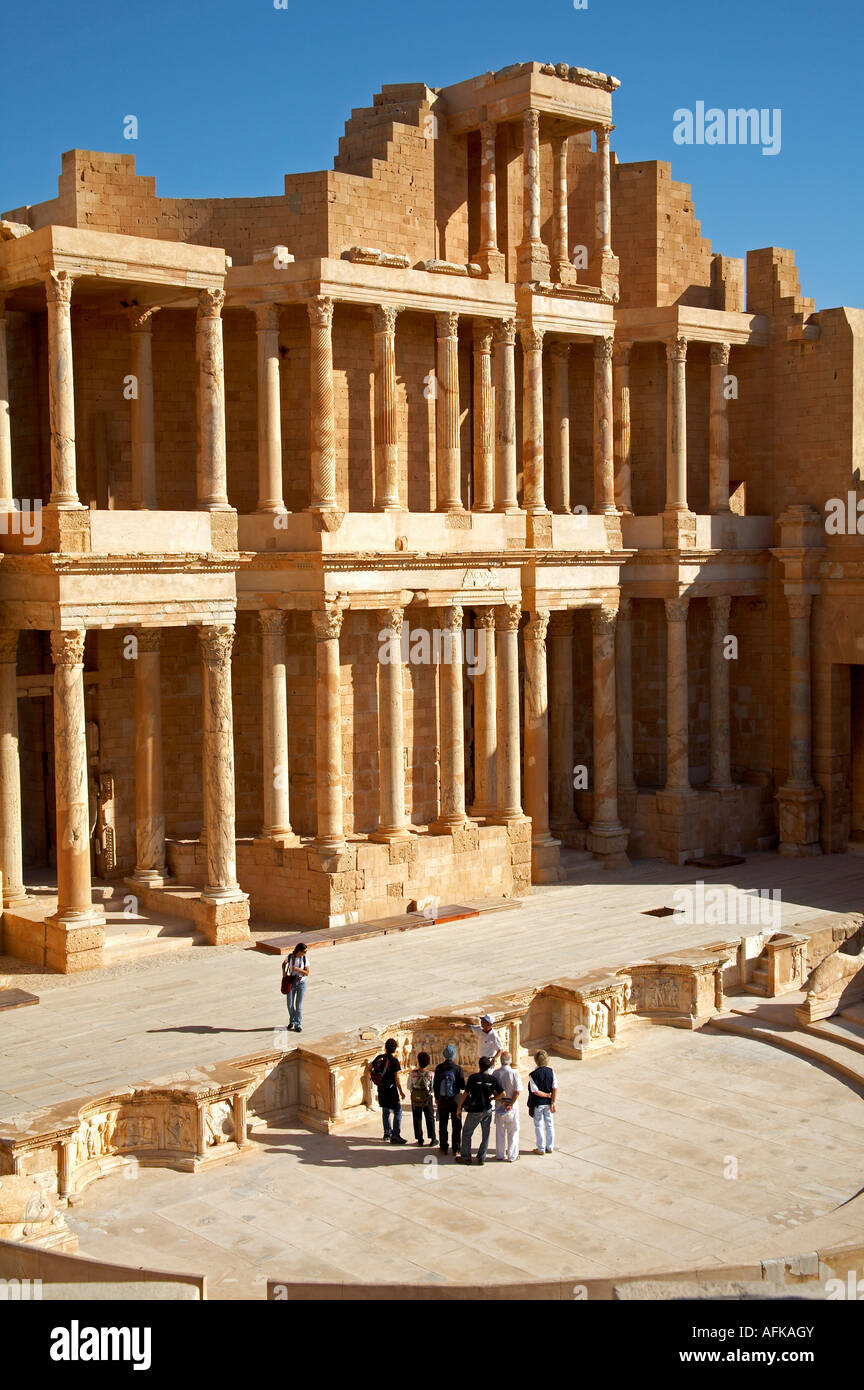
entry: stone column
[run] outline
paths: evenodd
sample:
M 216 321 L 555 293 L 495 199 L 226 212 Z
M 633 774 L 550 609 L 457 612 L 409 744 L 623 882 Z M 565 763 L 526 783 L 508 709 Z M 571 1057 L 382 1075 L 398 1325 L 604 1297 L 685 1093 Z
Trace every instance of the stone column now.
M 280 514 L 286 511 L 283 494 L 281 406 L 279 338 L 279 306 L 273 302 L 255 306 L 257 350 L 258 513 Z
M 610 127 L 600 127 L 595 130 L 596 142 L 596 175 L 595 186 L 596 230 L 595 249 L 601 258 L 609 257 L 612 253 L 611 236 L 611 206 Z
M 497 324 L 494 331 L 495 351 L 494 365 L 495 371 L 495 511 L 514 514 L 520 510 L 517 495 L 515 369 L 515 319 L 505 319 Z
M 561 135 L 552 140 L 553 166 L 554 238 L 552 265 L 553 278 L 561 283 L 570 279 L 569 273 L 572 269 L 569 252 L 568 211 L 568 172 L 567 167 L 568 135 Z
M 543 331 L 529 326 L 523 326 L 520 330 L 523 353 L 523 457 L 524 509 L 530 513 L 547 513 L 544 491 L 543 424 L 543 389 L 542 356 Z
M 470 813 L 473 817 L 484 818 L 494 815 L 497 803 L 497 787 L 496 765 L 497 753 L 495 611 L 491 606 L 477 609 L 475 631 L 479 669 L 473 679 L 474 701 L 474 802 Z
M 231 680 L 231 655 L 234 637 L 234 627 L 220 624 L 199 627 L 204 689 L 204 711 L 202 756 L 208 881 L 202 894 L 202 901 L 208 903 L 240 901 L 244 898 L 237 881 L 236 864 L 234 749 Z
M 789 615 L 789 772 L 786 782 L 777 794 L 780 834 L 779 853 L 794 856 L 816 855 L 822 852 L 819 836 L 819 806 L 824 792 L 812 782 L 812 687 L 810 626 L 813 595 L 805 592 L 786 593 Z
M 550 347 L 551 375 L 551 426 L 549 446 L 550 464 L 550 494 L 551 510 L 555 513 L 571 513 L 570 478 L 570 423 L 569 376 L 570 346 L 565 342 L 555 342 Z
M 560 842 L 552 838 L 549 825 L 549 704 L 546 656 L 546 639 L 550 615 L 548 610 L 536 610 L 524 628 L 525 675 L 524 698 L 524 809 L 532 824 L 531 845 L 532 882 L 558 882 Z
M 290 819 L 288 743 L 288 709 L 286 673 L 285 613 L 281 610 L 259 610 L 258 619 L 261 632 L 263 821 L 261 838 L 282 840 L 293 835 Z
M 137 650 L 134 668 L 136 855 L 135 881 L 149 886 L 162 886 L 167 876 L 165 850 L 165 811 L 164 807 L 160 644 L 162 632 L 158 629 L 139 629 L 135 635 Z
M 397 421 L 395 337 L 397 315 L 400 311 L 399 307 L 387 305 L 373 307 L 375 447 L 375 511 L 396 511 L 402 509 L 399 497 L 399 467 Z
M 632 599 L 623 595 L 620 599 L 616 629 L 616 687 L 618 780 L 619 792 L 630 793 L 636 790 L 633 766 L 632 669 Z
M 608 869 L 626 865 L 627 832 L 621 826 L 618 818 L 616 724 L 616 669 L 615 636 L 617 612 L 611 606 L 591 610 L 593 661 L 593 816 L 587 839 L 587 847 Z
M 85 924 L 102 915 L 94 911 L 92 899 L 88 783 L 83 669 L 85 636 L 84 629 L 58 630 L 51 631 L 51 645 L 54 664 L 54 735 L 58 904 L 55 925 L 73 927 Z
M 686 512 L 688 508 L 687 499 L 686 399 L 686 365 L 687 337 L 679 336 L 666 345 L 667 363 L 667 435 L 666 458 L 666 512 Z
M 437 467 L 437 510 L 449 512 L 464 511 L 461 496 L 461 455 L 459 437 L 458 313 L 436 313 L 437 365 L 436 437 Z
M 0 629 L 0 871 L 2 875 L 2 900 L 5 908 L 28 900 L 23 880 L 23 866 L 17 687 L 17 661 L 18 631 L 14 629 Z
M 71 332 L 71 307 L 72 277 L 67 271 L 50 271 L 46 286 L 48 341 L 50 436 L 52 484 L 50 505 L 57 509 L 72 509 L 80 507 L 77 489 L 72 337 Z
M 503 275 L 505 259 L 497 244 L 497 200 L 496 141 L 497 127 L 494 122 L 486 122 L 480 126 L 481 156 L 480 247 L 475 260 L 489 276 L 499 277 Z
M 729 442 L 728 402 L 725 393 L 725 380 L 728 370 L 730 351 L 730 343 L 712 344 L 710 351 L 710 405 L 709 438 L 709 509 L 712 514 L 730 511 Z
M 492 512 L 494 503 L 495 437 L 494 404 L 491 358 L 492 328 L 489 324 L 479 323 L 474 326 L 473 349 L 474 379 L 473 384 L 473 493 L 472 510 L 480 512 Z
M 540 239 L 540 162 L 539 113 L 529 108 L 524 112 L 523 121 L 523 238 L 517 251 L 518 279 L 523 282 L 549 281 L 550 276 L 550 259 L 548 250 Z
M 336 510 L 335 401 L 333 377 L 332 330 L 334 304 L 332 299 L 319 295 L 307 305 L 311 328 L 310 356 L 311 466 L 310 509 L 326 512 Z
M 584 848 L 584 832 L 574 809 L 574 715 L 573 660 L 574 618 L 571 610 L 552 612 L 548 638 L 550 701 L 550 736 L 552 751 L 550 797 L 550 823 L 552 831 L 566 844 L 574 846 L 580 833 Z
M 0 295 L 0 510 L 12 510 L 14 496 L 12 470 L 8 364 L 5 306 L 5 299 Z
M 378 749 L 379 771 L 379 822 L 371 839 L 387 842 L 404 837 L 409 833 L 405 802 L 405 762 L 403 696 L 403 666 L 401 648 L 404 612 L 400 606 L 379 613 L 381 627 L 391 639 L 383 649 L 389 659 L 378 662 Z
M 505 823 L 522 818 L 520 751 L 518 635 L 521 616 L 521 607 L 519 603 L 506 605 L 497 611 L 496 632 L 497 683 L 496 698 L 497 748 L 497 800 L 496 821 Z
M 316 772 L 317 794 L 317 833 L 314 845 L 320 850 L 339 851 L 345 848 L 343 820 L 342 724 L 339 638 L 342 625 L 342 613 L 335 605 L 329 604 L 324 609 L 313 611 L 312 620 L 316 644 Z
M 713 789 L 723 791 L 732 789 L 730 731 L 730 664 L 724 654 L 725 639 L 729 631 L 731 599 L 728 595 L 709 598 L 711 618 L 710 679 L 710 777 L 709 786 Z
M 132 360 L 132 373 L 135 379 L 135 394 L 131 400 L 131 444 L 132 508 L 156 510 L 157 506 L 156 486 L 155 433 L 152 356 L 152 317 L 158 310 L 154 308 L 132 308 L 129 313 Z
M 449 833 L 466 824 L 465 795 L 465 764 L 463 674 L 463 611 L 460 605 L 454 604 L 444 609 L 444 622 L 441 660 L 438 669 L 440 762 L 440 796 L 439 815 L 431 828 L 439 833 Z
M 226 437 L 223 338 L 221 316 L 225 298 L 225 291 L 205 289 L 199 292 L 196 322 L 196 356 L 198 372 L 197 399 L 197 475 L 198 509 L 211 511 L 231 511 L 227 495 Z
M 631 433 L 629 364 L 632 345 L 629 341 L 614 344 L 613 355 L 613 420 L 615 495 L 616 505 L 621 512 L 632 513 L 631 484 Z
M 666 774 L 665 791 L 689 791 L 689 709 L 687 631 L 688 598 L 678 597 L 664 600 L 667 624 L 667 684 Z
M 615 513 L 615 501 L 614 451 L 613 430 L 613 371 L 612 364 L 614 341 L 611 336 L 601 336 L 594 339 L 594 411 L 593 415 L 594 497 L 593 512 L 598 513 Z

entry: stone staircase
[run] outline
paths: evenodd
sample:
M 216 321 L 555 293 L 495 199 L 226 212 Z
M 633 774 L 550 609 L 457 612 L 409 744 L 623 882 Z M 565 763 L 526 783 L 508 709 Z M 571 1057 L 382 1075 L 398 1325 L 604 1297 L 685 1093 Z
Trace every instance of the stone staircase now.
M 736 998 L 730 1013 L 715 1016 L 708 1025 L 711 1029 L 759 1040 L 815 1062 L 861 1090 L 864 1097 L 864 1005 L 854 1005 L 829 1019 L 802 1026 L 795 1017 L 795 1007 L 803 1001 L 805 995 L 801 991 L 784 995 L 778 999 Z

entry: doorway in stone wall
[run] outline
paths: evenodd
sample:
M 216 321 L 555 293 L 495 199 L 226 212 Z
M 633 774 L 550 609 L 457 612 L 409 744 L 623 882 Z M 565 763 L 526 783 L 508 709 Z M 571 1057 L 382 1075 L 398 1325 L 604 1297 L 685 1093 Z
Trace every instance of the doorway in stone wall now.
M 864 665 L 851 665 L 850 670 L 850 704 L 851 726 L 850 733 L 851 755 L 851 798 L 850 845 L 864 851 Z
M 53 691 L 50 677 L 32 677 L 19 684 L 18 716 L 21 787 L 23 866 L 26 878 L 42 869 L 56 870 L 56 818 L 54 785 Z

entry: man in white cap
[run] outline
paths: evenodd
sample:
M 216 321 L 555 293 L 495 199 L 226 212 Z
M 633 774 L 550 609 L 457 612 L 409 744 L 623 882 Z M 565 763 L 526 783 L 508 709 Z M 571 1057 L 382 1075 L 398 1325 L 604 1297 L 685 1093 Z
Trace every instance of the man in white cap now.
M 504 1046 L 503 1041 L 493 1026 L 494 1022 L 493 1016 L 485 1012 L 477 1025 L 471 1025 L 471 1029 L 478 1041 L 478 1052 L 479 1058 L 488 1057 L 491 1066 L 495 1063 Z

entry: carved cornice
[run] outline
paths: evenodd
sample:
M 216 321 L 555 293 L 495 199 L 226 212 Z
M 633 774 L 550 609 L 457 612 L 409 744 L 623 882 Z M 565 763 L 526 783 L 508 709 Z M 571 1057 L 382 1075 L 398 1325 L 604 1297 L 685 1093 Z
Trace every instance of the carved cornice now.
M 221 289 L 211 289 L 199 290 L 197 314 L 199 320 L 218 320 L 221 316 L 225 301 L 225 291 Z
M 672 622 L 686 622 L 689 606 L 689 598 L 665 598 L 664 602 L 667 621 Z
M 161 628 L 138 628 L 134 634 L 139 652 L 159 653 L 161 644 L 162 632 Z
M 52 629 L 51 634 L 51 645 L 52 659 L 55 666 L 69 668 L 83 664 L 85 640 L 86 633 L 84 629 L 74 629 L 66 630 Z
M 458 335 L 458 322 L 459 316 L 457 312 L 449 311 L 435 314 L 436 330 L 436 336 L 438 340 L 456 339 Z
M 342 629 L 343 611 L 334 605 L 328 605 L 324 608 L 313 610 L 311 616 L 314 635 L 316 641 L 321 642 L 339 638 Z
M 202 656 L 205 661 L 220 665 L 230 663 L 234 637 L 234 627 L 226 624 L 202 625 L 198 630 Z
M 280 636 L 285 633 L 285 614 L 283 610 L 261 609 L 257 614 L 259 626 L 262 634 Z
M 19 630 L 11 628 L 0 628 L 0 663 L 12 663 L 17 662 L 18 640 Z
M 333 299 L 326 296 L 318 296 L 306 303 L 311 326 L 315 328 L 332 329 L 334 305 Z
M 402 306 L 388 305 L 377 305 L 372 308 L 373 329 L 375 333 L 395 334 L 396 320 L 397 316 L 402 310 Z
M 46 298 L 48 302 L 60 305 L 69 305 L 71 301 L 73 278 L 69 272 L 64 270 L 51 270 L 46 281 Z
M 723 366 L 728 366 L 730 357 L 731 347 L 730 343 L 713 343 L 710 348 L 710 360 L 712 365 Z
M 594 338 L 593 346 L 595 362 L 607 365 L 611 364 L 613 360 L 614 346 L 614 337 L 603 335 Z
M 524 627 L 523 632 L 524 639 L 540 646 L 545 646 L 550 620 L 550 610 L 537 610 L 531 617 Z

